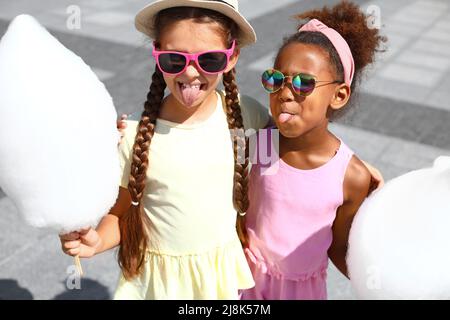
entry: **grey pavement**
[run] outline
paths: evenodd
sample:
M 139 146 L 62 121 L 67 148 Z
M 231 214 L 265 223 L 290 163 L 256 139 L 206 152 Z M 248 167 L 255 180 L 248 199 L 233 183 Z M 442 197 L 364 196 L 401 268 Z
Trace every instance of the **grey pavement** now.
M 354 109 L 343 119 L 331 124 L 331 130 L 341 137 L 363 159 L 379 168 L 387 180 L 416 169 L 429 166 L 438 155 L 450 155 L 450 3 L 446 0 L 380 0 L 368 1 L 358 0 L 363 9 L 378 8 L 380 12 L 381 30 L 389 39 L 386 52 L 379 54 L 377 61 L 364 78 Z M 22 12 L 32 14 L 55 36 L 66 46 L 84 59 L 93 69 L 112 95 L 118 114 L 140 111 L 150 83 L 149 79 L 153 69 L 148 40 L 135 30 L 133 24 L 133 16 L 148 1 L 136 0 L 45 0 L 41 1 L 23 0 L 0 0 L 0 36 L 4 33 L 11 19 Z M 108 299 L 112 297 L 119 273 L 114 250 L 82 261 L 85 274 L 79 290 L 71 290 L 73 260 L 61 252 L 58 237 L 52 230 L 30 228 L 21 220 L 13 203 L 0 191 L 0 299 Z M 266 95 L 260 87 L 259 78 L 261 71 L 270 66 L 283 37 L 295 31 L 293 15 L 307 9 L 337 2 L 337 0 L 304 1 L 298 0 L 240 0 L 241 9 L 256 29 L 259 39 L 257 44 L 243 50 L 238 67 L 238 81 L 240 90 L 267 105 Z M 330 263 L 328 285 L 329 299 L 355 299 L 350 284 Z M 80 28 L 72 28 L 69 20 L 78 9 L 81 15 Z

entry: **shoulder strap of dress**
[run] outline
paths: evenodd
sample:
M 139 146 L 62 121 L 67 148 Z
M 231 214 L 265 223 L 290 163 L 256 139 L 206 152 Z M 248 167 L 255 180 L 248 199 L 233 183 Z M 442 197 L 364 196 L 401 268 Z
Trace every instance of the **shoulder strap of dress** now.
M 341 144 L 338 151 L 338 154 L 336 155 L 337 159 L 337 165 L 340 170 L 339 174 L 342 178 L 342 180 L 344 179 L 347 168 L 354 154 L 353 150 L 352 150 L 346 145 L 342 139 L 340 139 Z

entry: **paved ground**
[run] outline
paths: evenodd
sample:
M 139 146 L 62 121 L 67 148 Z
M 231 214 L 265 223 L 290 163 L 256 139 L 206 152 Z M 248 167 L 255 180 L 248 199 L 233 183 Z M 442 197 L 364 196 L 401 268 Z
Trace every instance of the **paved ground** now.
M 332 129 L 339 135 L 365 160 L 380 168 L 387 180 L 411 170 L 427 166 L 439 155 L 450 155 L 450 55 L 450 3 L 445 0 L 376 0 L 369 2 L 359 0 L 359 4 L 365 9 L 374 4 L 380 9 L 382 30 L 389 38 L 388 48 L 365 78 L 355 111 L 345 119 L 332 124 Z M 41 1 L 21 0 L 0 0 L 0 36 L 4 33 L 11 19 L 22 12 L 32 14 L 52 32 L 62 43 L 82 57 L 105 83 L 114 99 L 118 114 L 139 111 L 149 86 L 149 78 L 153 69 L 147 40 L 133 29 L 133 15 L 147 2 L 140 0 L 45 0 Z M 118 276 L 118 268 L 113 251 L 82 261 L 86 275 L 81 284 L 81 290 L 69 290 L 72 259 L 60 253 L 58 237 L 52 231 L 31 229 L 22 223 L 13 204 L 0 190 L 0 299 L 111 299 Z M 239 65 L 239 85 L 242 91 L 265 103 L 266 97 L 258 82 L 261 71 L 269 66 L 282 37 L 295 30 L 295 23 L 289 16 L 318 5 L 335 3 L 337 1 L 257 0 L 240 0 L 241 10 L 250 20 L 259 35 L 258 44 L 244 50 Z M 329 299 L 354 299 L 353 293 L 348 281 L 330 265 L 329 280 Z M 73 20 L 67 19 L 79 9 L 81 14 L 81 28 L 71 28 Z

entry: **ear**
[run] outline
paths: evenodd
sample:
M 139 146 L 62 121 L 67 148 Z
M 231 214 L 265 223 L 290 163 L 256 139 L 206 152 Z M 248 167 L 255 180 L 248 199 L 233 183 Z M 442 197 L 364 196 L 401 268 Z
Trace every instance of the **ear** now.
M 331 109 L 336 110 L 338 110 L 342 108 L 346 105 L 350 98 L 351 93 L 351 89 L 347 84 L 343 83 L 336 87 L 334 95 L 332 97 L 330 104 Z
M 226 73 L 232 70 L 236 65 L 238 61 L 240 53 L 240 48 L 236 47 L 234 52 L 230 59 L 229 63 L 227 67 L 224 71 L 224 73 Z

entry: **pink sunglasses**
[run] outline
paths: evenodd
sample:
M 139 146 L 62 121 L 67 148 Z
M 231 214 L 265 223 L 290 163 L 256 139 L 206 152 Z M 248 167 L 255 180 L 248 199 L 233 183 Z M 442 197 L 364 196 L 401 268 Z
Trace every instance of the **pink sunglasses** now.
M 158 68 L 164 73 L 172 75 L 177 75 L 185 72 L 190 62 L 194 61 L 201 71 L 207 74 L 217 74 L 223 71 L 227 68 L 230 58 L 234 52 L 235 48 L 235 41 L 234 39 L 231 48 L 226 50 L 216 50 L 208 51 L 192 54 L 174 51 L 160 51 L 155 47 L 155 43 L 153 43 L 153 50 L 152 54 L 156 61 Z

